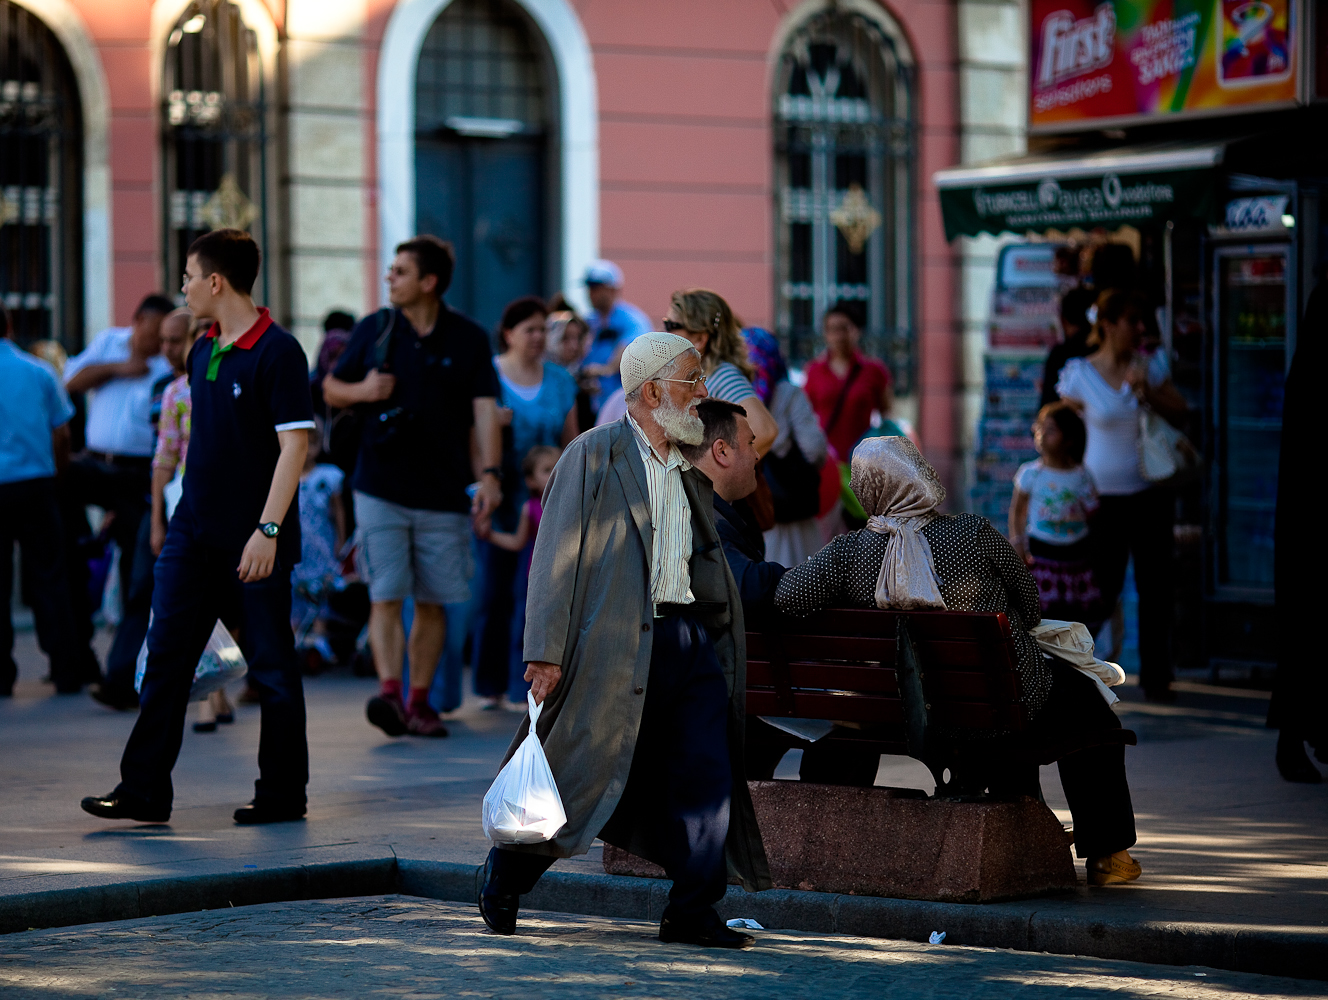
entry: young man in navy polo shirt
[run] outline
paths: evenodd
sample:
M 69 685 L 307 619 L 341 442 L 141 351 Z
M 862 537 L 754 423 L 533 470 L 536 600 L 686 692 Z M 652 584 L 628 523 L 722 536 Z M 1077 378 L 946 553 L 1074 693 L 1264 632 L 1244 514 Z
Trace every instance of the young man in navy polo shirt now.
M 121 782 L 109 796 L 84 798 L 82 809 L 99 817 L 154 822 L 169 820 L 173 794 L 170 775 L 180 749 L 188 699 L 195 668 L 218 618 L 236 631 L 262 706 L 256 798 L 233 815 L 238 824 L 296 821 L 305 815 L 308 772 L 305 705 L 290 623 L 290 571 L 301 556 L 297 491 L 313 421 L 305 354 L 297 341 L 254 304 L 250 293 L 259 269 L 259 248 L 246 232 L 223 228 L 201 237 L 189 249 L 183 289 L 187 304 L 197 317 L 215 322 L 191 350 L 187 364 L 192 401 L 190 450 L 182 494 L 155 569 L 153 613 L 139 716 L 121 761 Z

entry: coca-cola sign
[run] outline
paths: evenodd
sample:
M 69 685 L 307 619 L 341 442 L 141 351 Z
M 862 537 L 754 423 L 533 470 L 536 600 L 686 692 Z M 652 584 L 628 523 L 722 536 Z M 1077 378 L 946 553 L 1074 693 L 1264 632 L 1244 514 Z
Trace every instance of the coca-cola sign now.
M 1221 109 L 1293 103 L 1297 98 L 1300 0 L 1030 0 L 1030 126 L 1036 131 L 1046 132 L 1196 113 L 1220 113 Z

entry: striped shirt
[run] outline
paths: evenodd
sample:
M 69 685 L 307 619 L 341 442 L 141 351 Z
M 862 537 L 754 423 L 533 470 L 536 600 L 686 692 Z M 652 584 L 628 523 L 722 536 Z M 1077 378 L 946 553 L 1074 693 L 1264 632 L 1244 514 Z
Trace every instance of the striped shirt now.
M 737 404 L 746 399 L 757 395 L 751 383 L 733 362 L 721 362 L 707 378 L 706 385 L 709 396 L 716 399 Z
M 693 603 L 695 599 L 690 587 L 690 559 L 693 543 L 689 504 L 680 474 L 691 467 L 675 445 L 670 443 L 667 459 L 660 457 L 634 418 L 628 413 L 627 418 L 633 431 L 645 467 L 653 531 L 651 566 L 651 599 L 655 605 L 665 603 L 684 604 Z

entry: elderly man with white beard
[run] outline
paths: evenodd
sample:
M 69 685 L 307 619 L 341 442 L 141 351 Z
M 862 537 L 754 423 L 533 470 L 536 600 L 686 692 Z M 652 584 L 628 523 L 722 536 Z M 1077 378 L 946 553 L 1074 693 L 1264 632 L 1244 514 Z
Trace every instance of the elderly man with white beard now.
M 650 332 L 629 344 L 620 363 L 629 409 L 624 419 L 586 432 L 560 458 L 544 495 L 544 509 L 530 570 L 524 653 L 535 702 L 545 703 L 537 726 L 569 820 L 552 842 L 528 845 L 497 845 L 489 854 L 478 904 L 485 922 L 495 933 L 514 934 L 519 901 L 555 859 L 586 853 L 596 837 L 661 865 L 674 882 L 658 933 L 661 940 L 724 948 L 748 948 L 754 940 L 725 926 L 714 909 L 733 873 L 749 892 L 770 887 L 768 867 L 744 777 L 745 640 L 741 601 L 714 525 L 711 481 L 682 457 L 678 443 L 700 444 L 705 429 L 693 406 L 707 395 L 699 356 L 688 340 L 673 334 Z M 508 751 L 509 758 L 528 733 L 527 718 Z

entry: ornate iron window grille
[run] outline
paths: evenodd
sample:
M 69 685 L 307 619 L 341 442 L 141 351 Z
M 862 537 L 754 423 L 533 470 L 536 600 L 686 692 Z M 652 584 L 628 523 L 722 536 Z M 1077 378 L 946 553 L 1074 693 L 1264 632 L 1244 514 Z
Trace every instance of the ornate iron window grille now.
M 256 33 L 244 24 L 239 7 L 227 0 L 195 0 L 184 12 L 169 37 L 162 81 L 164 268 L 165 288 L 178 293 L 189 246 L 198 236 L 218 228 L 240 228 L 253 232 L 264 252 L 256 297 L 262 298 L 271 287 L 268 281 L 266 111 L 263 75 Z
M 0 0 L 0 299 L 13 315 L 16 337 L 23 345 L 39 339 L 56 339 L 70 354 L 82 349 L 83 337 L 82 239 L 82 131 L 79 93 L 69 61 L 54 34 L 35 15 L 5 0 Z
M 841 299 L 861 301 L 866 321 L 861 349 L 890 363 L 898 391 L 907 395 L 913 385 L 915 328 L 913 226 L 914 135 L 911 69 L 899 58 L 894 42 L 876 26 L 858 15 L 828 10 L 812 18 L 793 38 L 780 61 L 774 107 L 776 146 L 776 273 L 777 330 L 791 363 L 806 363 L 821 349 L 818 324 L 826 309 Z

